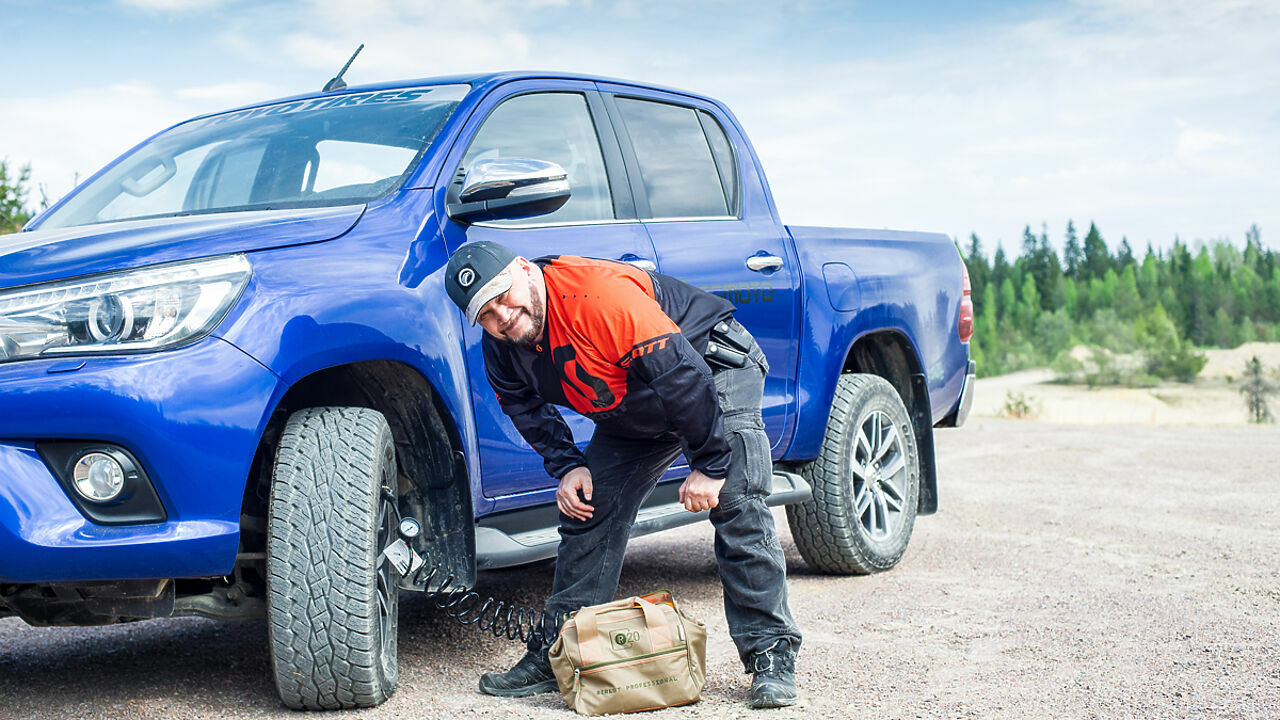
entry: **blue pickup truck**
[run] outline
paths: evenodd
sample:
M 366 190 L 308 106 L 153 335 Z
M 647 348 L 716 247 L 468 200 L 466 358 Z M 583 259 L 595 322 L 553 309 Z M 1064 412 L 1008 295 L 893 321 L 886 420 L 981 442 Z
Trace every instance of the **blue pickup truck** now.
M 932 428 L 964 423 L 975 377 L 968 350 L 973 318 L 966 269 L 951 239 L 937 234 L 790 226 L 781 223 L 758 158 L 734 116 L 721 103 L 690 93 L 615 80 L 543 73 L 505 73 L 396 82 L 303 95 L 195 118 L 156 134 L 104 168 L 0 245 L 0 613 L 38 625 L 91 625 L 162 617 L 267 618 L 276 684 L 284 703 L 297 709 L 376 706 L 395 690 L 398 589 L 420 589 L 422 573 L 402 575 L 387 554 L 402 516 L 419 520 L 411 548 L 460 583 L 473 584 L 478 571 L 553 557 L 557 540 L 553 480 L 500 410 L 483 372 L 480 328 L 469 326 L 445 294 L 442 275 L 449 253 L 468 241 L 495 240 L 526 256 L 573 254 L 621 261 L 686 280 L 730 300 L 770 361 L 762 410 L 775 464 L 772 505 L 785 505 L 795 544 L 811 567 L 830 573 L 869 573 L 892 568 L 906 548 L 916 517 L 938 508 Z M 678 463 L 659 485 L 634 526 L 637 536 L 701 520 L 676 503 L 675 490 L 688 468 Z M 565 410 L 577 441 L 586 443 L 591 423 Z

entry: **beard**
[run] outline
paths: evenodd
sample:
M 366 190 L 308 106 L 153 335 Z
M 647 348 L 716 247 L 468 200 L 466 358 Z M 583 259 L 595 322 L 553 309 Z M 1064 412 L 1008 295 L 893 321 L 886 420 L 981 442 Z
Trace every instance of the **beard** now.
M 536 345 L 541 336 L 545 320 L 545 307 L 538 295 L 535 291 L 530 298 L 528 311 L 523 311 L 531 320 L 529 329 L 518 336 L 503 335 L 504 341 L 532 350 Z

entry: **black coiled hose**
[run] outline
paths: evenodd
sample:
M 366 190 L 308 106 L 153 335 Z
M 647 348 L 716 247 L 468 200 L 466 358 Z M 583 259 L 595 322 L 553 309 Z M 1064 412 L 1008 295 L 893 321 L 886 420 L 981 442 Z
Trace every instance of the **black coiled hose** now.
M 424 588 L 424 593 L 434 605 L 460 624 L 468 626 L 473 625 L 482 631 L 487 631 L 496 637 L 528 643 L 534 639 L 543 646 L 549 646 L 557 636 L 567 614 L 549 615 L 546 610 L 538 611 L 509 601 L 496 599 L 492 596 L 483 598 L 476 592 L 458 583 L 454 575 L 448 574 L 439 566 L 431 563 L 428 555 L 422 566 L 413 574 L 412 583 Z M 437 577 L 442 577 L 435 590 L 428 590 Z

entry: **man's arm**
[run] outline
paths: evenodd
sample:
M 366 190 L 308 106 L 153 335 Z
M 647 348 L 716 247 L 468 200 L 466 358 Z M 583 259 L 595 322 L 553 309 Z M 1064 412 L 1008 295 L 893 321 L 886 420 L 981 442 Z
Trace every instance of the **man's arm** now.
M 722 414 L 710 370 L 681 333 L 672 334 L 640 343 L 646 350 L 633 352 L 629 372 L 652 387 L 662 403 L 669 421 L 681 439 L 690 467 L 711 478 L 722 479 L 728 475 L 730 450 L 723 431 Z
M 519 433 L 544 460 L 544 467 L 550 476 L 561 480 L 571 469 L 587 466 L 585 457 L 575 445 L 571 431 L 556 407 L 546 402 L 530 387 L 515 376 L 499 352 L 494 351 L 487 340 L 484 347 L 486 375 L 504 413 L 508 415 Z

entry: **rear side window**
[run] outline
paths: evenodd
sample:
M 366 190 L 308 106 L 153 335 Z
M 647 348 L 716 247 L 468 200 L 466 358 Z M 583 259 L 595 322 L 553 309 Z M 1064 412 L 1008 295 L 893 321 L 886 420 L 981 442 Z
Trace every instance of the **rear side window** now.
M 691 108 L 652 101 L 618 97 L 617 102 L 635 153 L 653 218 L 723 217 L 730 215 L 731 201 L 727 198 L 724 182 L 698 112 Z M 721 147 L 721 153 L 729 152 L 727 147 Z M 731 164 L 731 156 L 724 161 Z
M 563 207 L 552 213 L 523 219 L 495 221 L 495 225 L 519 225 L 612 220 L 614 213 L 604 162 L 597 134 L 584 96 L 576 93 L 536 93 L 517 96 L 504 101 L 485 119 L 464 155 L 461 170 L 469 169 L 475 161 L 494 158 L 522 158 L 554 162 L 565 168 L 572 195 Z

